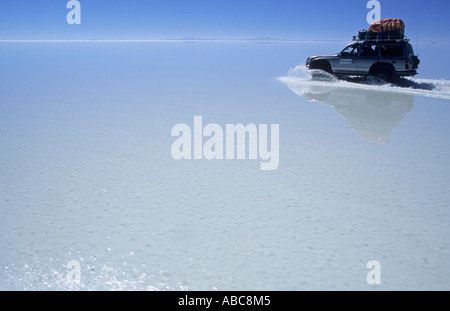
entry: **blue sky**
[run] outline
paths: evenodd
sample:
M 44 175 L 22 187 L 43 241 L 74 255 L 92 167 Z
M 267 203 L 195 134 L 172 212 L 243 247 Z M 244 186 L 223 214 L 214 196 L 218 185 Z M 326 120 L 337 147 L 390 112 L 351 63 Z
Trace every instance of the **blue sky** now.
M 366 17 L 369 11 L 366 7 L 368 0 L 320 0 L 310 1 L 288 0 L 190 0 L 80 0 L 82 21 L 81 25 L 67 25 L 66 16 L 69 11 L 66 7 L 67 0 L 0 0 L 0 39 L 157 39 L 191 37 L 223 39 L 235 38 L 240 39 L 264 37 L 272 37 L 301 40 L 319 39 L 328 40 L 348 40 L 361 29 L 368 27 Z M 398 17 L 403 19 L 407 26 L 407 35 L 412 38 L 418 34 L 419 41 L 449 41 L 450 22 L 448 18 L 450 7 L 449 1 L 435 0 L 420 1 L 416 0 L 380 0 L 382 8 L 381 17 Z

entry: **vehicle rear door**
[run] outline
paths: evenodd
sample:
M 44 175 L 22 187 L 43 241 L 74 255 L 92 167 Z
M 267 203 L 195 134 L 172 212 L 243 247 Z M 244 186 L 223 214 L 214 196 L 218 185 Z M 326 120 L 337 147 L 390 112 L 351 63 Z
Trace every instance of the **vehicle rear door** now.
M 383 62 L 387 63 L 392 64 L 397 72 L 404 70 L 405 66 L 405 62 L 406 58 L 403 56 L 406 54 L 404 45 L 396 43 L 386 43 L 380 45 L 380 62 Z

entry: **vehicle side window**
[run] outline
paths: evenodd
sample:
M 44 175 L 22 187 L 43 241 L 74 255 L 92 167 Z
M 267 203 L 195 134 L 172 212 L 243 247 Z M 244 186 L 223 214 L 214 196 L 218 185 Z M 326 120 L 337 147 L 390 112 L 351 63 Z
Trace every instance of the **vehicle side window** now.
M 381 56 L 384 57 L 402 57 L 403 55 L 403 47 L 400 45 L 382 45 L 381 48 Z
M 378 50 L 376 45 L 365 45 L 360 47 L 361 53 L 360 51 L 360 56 L 365 57 L 373 57 L 378 56 Z

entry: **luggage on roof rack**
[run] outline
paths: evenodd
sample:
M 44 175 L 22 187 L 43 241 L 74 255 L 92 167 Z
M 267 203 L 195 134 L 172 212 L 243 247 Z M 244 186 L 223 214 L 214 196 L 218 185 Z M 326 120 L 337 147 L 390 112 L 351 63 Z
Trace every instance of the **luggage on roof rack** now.
M 396 31 L 405 29 L 405 24 L 403 20 L 396 18 L 398 19 L 386 18 L 388 19 L 383 19 L 372 24 L 369 29 L 368 31 L 370 32 L 379 33 Z
M 363 41 L 374 40 L 372 41 L 391 40 L 401 40 L 405 39 L 405 23 L 401 19 L 397 19 L 387 18 L 388 19 L 383 19 L 374 23 L 370 26 L 369 30 L 363 30 L 359 31 L 357 38 L 355 36 L 353 40 Z

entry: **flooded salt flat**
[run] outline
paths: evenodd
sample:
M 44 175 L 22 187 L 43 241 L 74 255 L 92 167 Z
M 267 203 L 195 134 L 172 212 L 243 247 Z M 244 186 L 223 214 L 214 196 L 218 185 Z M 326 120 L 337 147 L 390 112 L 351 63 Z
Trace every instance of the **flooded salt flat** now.
M 339 44 L 304 45 L 300 44 L 203 43 L 87 44 L 11 44 L 1 44 L 3 72 L 0 76 L 0 290 L 268 290 L 446 290 L 450 289 L 449 258 L 449 149 L 449 75 L 433 59 L 431 46 L 421 46 L 421 75 L 412 80 L 412 86 L 395 86 L 337 81 L 314 81 L 303 71 L 292 74 L 292 69 L 303 64 L 306 57 L 323 50 L 339 51 Z M 279 167 L 272 171 L 260 171 L 260 160 L 173 160 L 171 128 L 178 123 L 194 124 L 194 116 L 202 116 L 204 124 L 280 124 Z M 381 285 L 367 285 L 368 261 L 381 263 Z M 79 270 L 67 263 L 79 262 Z

